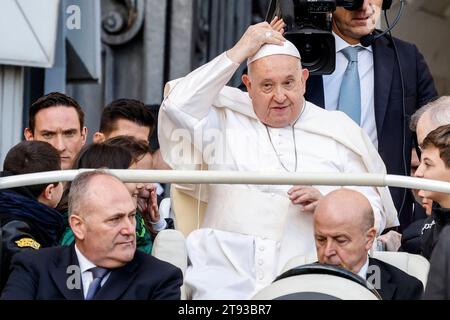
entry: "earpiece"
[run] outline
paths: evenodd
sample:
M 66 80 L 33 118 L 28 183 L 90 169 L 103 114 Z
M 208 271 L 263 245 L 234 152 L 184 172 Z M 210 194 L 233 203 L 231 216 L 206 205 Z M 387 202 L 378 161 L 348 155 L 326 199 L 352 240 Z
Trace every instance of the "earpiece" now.
M 367 47 L 373 44 L 373 42 L 382 37 L 391 31 L 397 24 L 402 16 L 405 4 L 405 0 L 400 0 L 400 7 L 398 11 L 397 15 L 393 22 L 391 26 L 389 26 L 386 30 L 381 33 L 376 35 L 370 34 L 361 37 L 360 42 L 362 46 Z M 383 0 L 382 9 L 386 10 L 390 8 L 392 3 L 392 0 Z
M 392 0 L 383 0 L 382 6 L 382 10 L 388 10 L 390 9 L 392 4 Z

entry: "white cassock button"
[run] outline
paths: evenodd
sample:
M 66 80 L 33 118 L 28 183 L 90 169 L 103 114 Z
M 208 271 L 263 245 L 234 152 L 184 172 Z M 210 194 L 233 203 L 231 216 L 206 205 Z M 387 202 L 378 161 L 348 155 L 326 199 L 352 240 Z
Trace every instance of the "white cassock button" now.
M 264 276 L 261 272 L 258 276 L 259 281 L 260 280 L 263 280 L 264 278 Z
M 258 263 L 261 267 L 264 263 L 263 259 L 259 259 L 258 262 Z
M 264 246 L 260 246 L 259 249 L 260 251 L 264 251 L 265 249 L 265 247 Z

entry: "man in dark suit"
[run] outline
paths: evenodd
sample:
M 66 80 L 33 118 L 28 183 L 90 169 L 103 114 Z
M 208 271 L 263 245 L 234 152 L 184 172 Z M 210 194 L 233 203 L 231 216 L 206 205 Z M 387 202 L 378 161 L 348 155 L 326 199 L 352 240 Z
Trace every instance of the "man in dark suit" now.
M 364 195 L 354 190 L 341 188 L 328 194 L 320 200 L 314 215 L 314 233 L 318 259 L 320 263 L 342 267 L 362 277 L 375 287 L 382 298 L 388 300 L 405 300 L 420 299 L 423 292 L 422 282 L 399 269 L 382 261 L 368 257 L 368 252 L 372 247 L 376 234 L 373 211 L 370 203 Z
M 382 6 L 386 6 L 389 1 L 377 0 L 365 0 L 362 7 L 352 12 L 339 6 L 333 14 L 333 30 L 336 41 L 336 69 L 333 74 L 324 76 L 313 75 L 309 77 L 305 96 L 307 100 L 319 106 L 332 110 L 344 110 L 344 106 L 339 106 L 339 95 L 341 86 L 348 63 L 347 58 L 343 55 L 343 50 L 350 46 L 358 48 L 358 63 L 361 97 L 361 117 L 359 123 L 369 136 L 379 152 L 386 165 L 388 174 L 409 175 L 410 169 L 412 142 L 412 134 L 408 128 L 409 118 L 416 110 L 437 96 L 437 92 L 431 75 L 423 57 L 415 45 L 385 35 L 374 41 L 367 47 L 362 47 L 360 43 L 361 37 L 372 33 L 379 34 L 375 29 L 376 24 L 379 20 Z M 394 202 L 399 213 L 400 231 L 413 221 L 412 206 L 413 199 L 403 189 L 391 188 L 391 192 Z M 397 59 L 393 43 L 395 43 L 398 53 Z
M 2 299 L 105 299 L 109 300 L 120 299 L 180 299 L 180 288 L 182 284 L 182 275 L 181 270 L 170 264 L 159 260 L 147 254 L 136 251 L 136 236 L 135 231 L 136 217 L 136 202 L 130 195 L 125 185 L 115 177 L 102 171 L 95 171 L 80 174 L 72 183 L 69 198 L 69 221 L 76 238 L 75 244 L 69 247 L 59 248 L 50 248 L 36 252 L 26 252 L 17 255 L 13 261 L 12 273 L 2 294 Z

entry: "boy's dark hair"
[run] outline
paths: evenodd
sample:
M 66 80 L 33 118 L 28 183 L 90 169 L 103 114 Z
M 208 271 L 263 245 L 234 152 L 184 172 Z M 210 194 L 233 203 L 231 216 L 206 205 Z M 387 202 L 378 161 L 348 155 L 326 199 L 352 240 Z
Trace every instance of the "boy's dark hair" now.
M 74 164 L 74 169 L 98 169 L 102 168 L 115 169 L 128 169 L 133 162 L 133 157 L 130 151 L 123 147 L 119 146 L 107 145 L 103 143 L 92 144 L 85 147 L 81 150 Z
M 57 92 L 53 92 L 41 97 L 34 102 L 31 106 L 29 110 L 29 122 L 28 127 L 34 135 L 35 125 L 35 119 L 36 115 L 40 110 L 52 107 L 60 106 L 67 107 L 73 107 L 77 112 L 80 124 L 80 131 L 84 126 L 84 113 L 81 107 L 76 100 L 71 97 L 61 93 Z
M 425 149 L 430 146 L 433 146 L 439 149 L 440 157 L 444 163 L 446 168 L 450 168 L 450 124 L 448 125 L 441 126 L 434 130 L 429 133 L 424 140 L 421 146 L 422 149 Z
M 117 129 L 117 120 L 122 119 L 128 120 L 142 126 L 149 127 L 149 137 L 151 136 L 155 128 L 155 121 L 150 110 L 141 101 L 130 99 L 119 99 L 112 102 L 103 109 L 99 131 L 108 136 L 112 132 Z
M 130 150 L 124 147 L 116 145 L 110 145 L 103 143 L 99 143 L 97 144 L 93 144 L 83 147 L 77 157 L 74 163 L 73 169 L 99 169 L 103 168 L 112 169 L 128 169 L 134 161 L 133 155 Z M 67 183 L 60 202 L 58 205 L 57 210 L 64 214 L 68 209 L 68 199 L 71 183 Z
M 11 148 L 5 157 L 3 170 L 9 172 L 15 175 L 50 171 L 61 170 L 61 160 L 58 151 L 53 146 L 46 142 L 38 141 L 24 141 Z M 27 188 L 36 199 L 37 199 L 49 184 L 43 184 L 39 185 L 29 186 Z
M 143 158 L 146 154 L 150 152 L 150 149 L 148 143 L 137 139 L 131 136 L 118 136 L 107 140 L 102 143 L 106 145 L 118 146 L 126 149 L 131 152 L 133 158 L 133 162 L 137 162 Z

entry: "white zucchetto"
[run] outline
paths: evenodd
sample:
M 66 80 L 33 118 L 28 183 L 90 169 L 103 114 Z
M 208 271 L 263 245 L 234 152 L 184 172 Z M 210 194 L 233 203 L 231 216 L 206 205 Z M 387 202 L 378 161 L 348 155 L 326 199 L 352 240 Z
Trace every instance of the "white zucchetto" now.
M 282 45 L 266 44 L 262 46 L 258 52 L 247 60 L 247 66 L 255 61 L 268 56 L 275 55 L 287 55 L 295 57 L 301 59 L 300 53 L 293 43 L 287 40 Z

